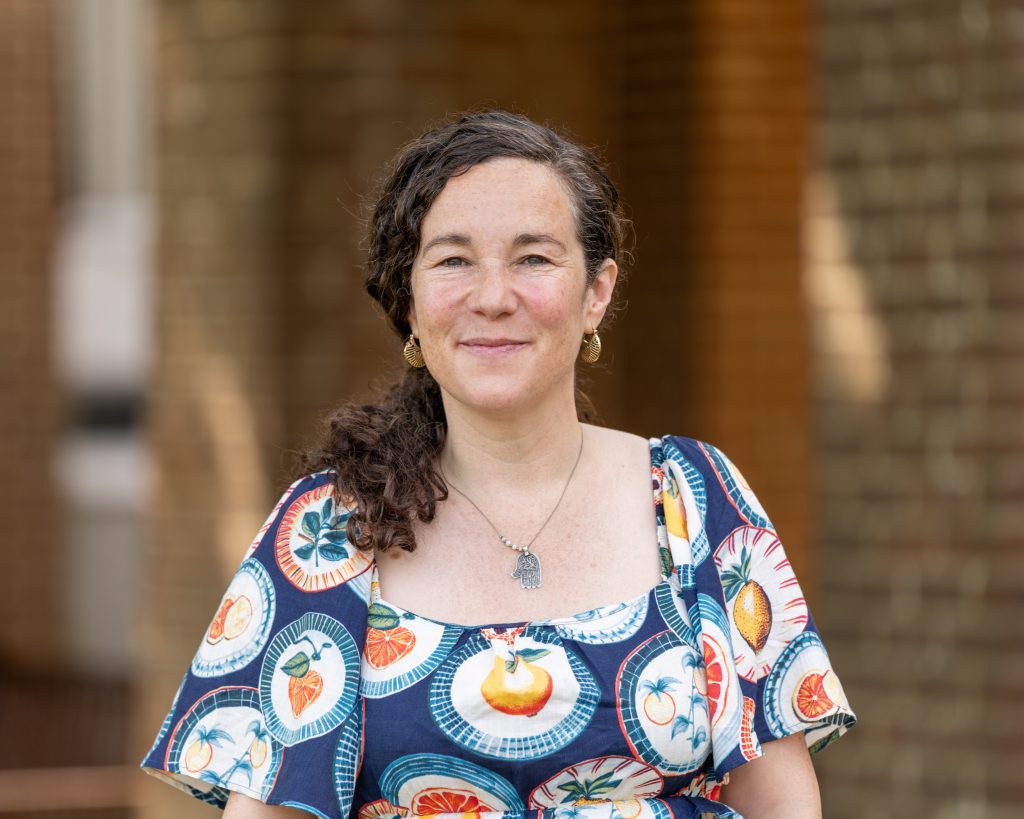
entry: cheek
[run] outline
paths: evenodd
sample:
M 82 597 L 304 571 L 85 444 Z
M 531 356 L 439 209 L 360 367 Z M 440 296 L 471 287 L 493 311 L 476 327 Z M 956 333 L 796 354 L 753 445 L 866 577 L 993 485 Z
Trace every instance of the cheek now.
M 456 293 L 441 288 L 437 288 L 426 294 L 422 294 L 417 303 L 417 314 L 421 327 L 430 330 L 442 329 L 452 324 L 458 311 L 458 299 Z
M 530 300 L 530 309 L 532 314 L 537 322 L 551 329 L 561 330 L 563 335 L 570 336 L 575 334 L 577 325 L 580 321 L 583 314 L 583 305 L 578 293 L 573 292 L 550 292 L 535 294 Z

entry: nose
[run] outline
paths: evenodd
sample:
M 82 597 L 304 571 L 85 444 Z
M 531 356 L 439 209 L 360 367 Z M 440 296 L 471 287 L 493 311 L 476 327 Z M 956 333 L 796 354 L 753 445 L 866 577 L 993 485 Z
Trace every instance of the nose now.
M 471 291 L 467 301 L 470 309 L 492 317 L 500 316 L 514 311 L 517 303 L 513 273 L 505 262 L 499 259 L 490 259 L 479 262 L 477 274 L 473 279 Z

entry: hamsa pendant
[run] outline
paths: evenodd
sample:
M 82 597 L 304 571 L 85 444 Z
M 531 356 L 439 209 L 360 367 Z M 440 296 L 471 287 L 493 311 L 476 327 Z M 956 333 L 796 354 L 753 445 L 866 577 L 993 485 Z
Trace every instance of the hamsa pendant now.
M 539 588 L 541 584 L 541 567 L 539 557 L 531 552 L 526 551 L 519 554 L 516 561 L 516 566 L 511 576 L 519 578 L 523 589 L 530 589 Z

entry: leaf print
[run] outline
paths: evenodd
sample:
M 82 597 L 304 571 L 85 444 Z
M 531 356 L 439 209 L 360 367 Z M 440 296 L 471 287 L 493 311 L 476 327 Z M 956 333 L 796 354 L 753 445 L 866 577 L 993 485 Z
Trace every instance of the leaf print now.
M 622 779 L 616 780 L 610 779 L 613 775 L 613 771 L 609 771 L 593 780 L 584 780 L 584 787 L 588 795 L 592 796 L 603 793 L 607 793 L 612 791 L 621 784 Z
M 678 715 L 673 722 L 671 729 L 670 736 L 674 739 L 678 733 L 688 730 L 692 724 L 690 719 L 686 716 L 682 715 Z
M 282 666 L 281 670 L 291 676 L 299 678 L 304 677 L 309 669 L 310 665 L 310 658 L 304 651 L 300 651 L 291 658 Z
M 574 802 L 579 799 L 593 799 L 601 795 L 614 791 L 621 783 L 622 779 L 611 779 L 615 772 L 609 771 L 592 780 L 575 781 L 559 784 L 559 789 L 566 791 L 568 795 L 561 801 L 566 802 Z
M 245 774 L 247 783 L 251 784 L 253 769 L 251 765 L 245 757 L 242 760 L 236 763 L 234 773 L 241 772 Z
M 303 516 L 301 525 L 303 534 L 311 539 L 315 540 L 318 536 L 321 526 L 321 518 L 319 513 L 315 511 L 307 511 Z
M 730 601 L 751 578 L 751 552 L 744 545 L 741 550 L 740 563 L 734 564 L 728 569 L 720 573 L 726 600 Z
M 653 681 L 647 679 L 641 683 L 640 690 L 646 694 L 654 694 L 659 696 L 667 691 L 671 691 L 674 686 L 682 683 L 678 678 L 662 676 Z
M 218 728 L 213 728 L 207 731 L 200 729 L 197 733 L 200 739 L 205 741 L 216 747 L 220 747 L 220 742 L 226 740 L 233 743 L 233 737 L 225 730 Z
M 691 750 L 696 750 L 707 738 L 707 733 L 704 727 L 701 725 L 691 738 Z
M 673 567 L 671 554 L 670 550 L 664 547 L 659 547 L 659 555 L 662 574 L 667 577 L 671 575 Z
M 731 601 L 735 596 L 746 581 L 740 573 L 731 569 L 721 572 L 722 586 L 726 601 Z
M 329 496 L 325 500 L 320 512 L 308 511 L 303 514 L 299 537 L 306 541 L 303 545 L 294 548 L 294 555 L 303 561 L 313 558 L 315 567 L 319 568 L 321 558 L 329 562 L 338 562 L 349 557 L 350 553 L 347 547 L 347 527 L 348 515 L 334 515 L 333 511 L 335 507 L 333 499 Z
M 328 540 L 325 542 L 318 542 L 317 547 L 320 556 L 329 561 L 334 562 L 342 560 L 348 556 L 348 550 L 343 546 L 331 542 Z
M 505 666 L 507 671 L 511 672 L 515 672 L 518 667 L 520 660 L 529 664 L 534 661 L 550 654 L 550 651 L 546 649 L 523 649 L 516 651 L 511 659 L 506 660 Z
M 380 630 L 388 630 L 397 626 L 400 621 L 395 611 L 386 605 L 379 603 L 372 603 L 368 609 L 367 626 Z

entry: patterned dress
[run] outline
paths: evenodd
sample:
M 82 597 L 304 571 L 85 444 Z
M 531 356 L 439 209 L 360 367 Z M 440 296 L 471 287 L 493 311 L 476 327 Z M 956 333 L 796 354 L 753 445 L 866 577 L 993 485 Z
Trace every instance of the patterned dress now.
M 680 819 L 703 815 L 738 817 L 738 813 L 716 799 L 731 769 L 762 755 L 763 743 L 801 731 L 812 753 L 840 736 L 856 722 L 773 525 L 738 469 L 715 446 L 683 437 L 650 438 L 651 478 L 663 576 L 654 589 L 628 600 L 561 618 L 467 627 L 425 618 L 380 598 L 373 558 L 349 545 L 345 533 L 349 510 L 326 471 L 305 476 L 289 487 L 249 547 L 204 636 L 142 768 L 200 799 L 223 808 L 230 790 L 317 816 L 377 819 L 444 814 L 486 814 L 493 819 Z

